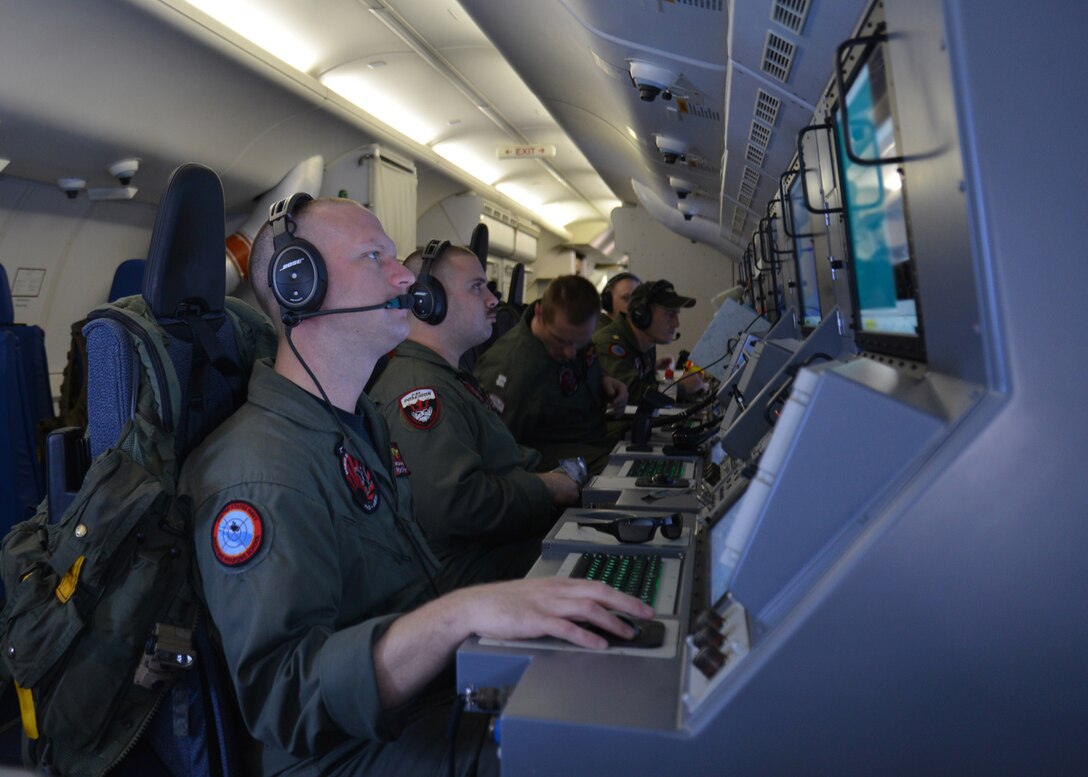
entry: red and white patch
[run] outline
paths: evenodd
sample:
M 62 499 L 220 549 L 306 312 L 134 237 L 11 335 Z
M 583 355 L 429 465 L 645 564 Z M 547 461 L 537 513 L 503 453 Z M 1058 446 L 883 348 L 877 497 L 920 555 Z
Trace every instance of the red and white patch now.
M 242 565 L 252 558 L 261 547 L 263 532 L 262 520 L 256 508 L 246 502 L 234 501 L 222 508 L 213 525 L 212 534 L 212 544 L 216 558 L 224 565 L 233 567 Z
M 391 446 L 392 464 L 395 477 L 405 477 L 410 476 L 410 472 L 406 464 L 403 459 L 402 455 L 396 442 L 392 442 Z
M 379 507 L 380 497 L 378 489 L 372 474 L 365 464 L 354 457 L 341 445 L 337 451 L 340 457 L 341 471 L 356 503 L 363 511 L 369 514 L 374 512 Z
M 609 353 L 614 356 L 618 358 L 622 358 L 626 356 L 626 350 L 621 344 L 615 343 L 609 346 Z
M 412 390 L 401 396 L 400 401 L 401 410 L 405 418 L 411 425 L 421 429 L 429 429 L 434 427 L 440 419 L 440 408 L 438 398 L 434 390 L 428 386 Z

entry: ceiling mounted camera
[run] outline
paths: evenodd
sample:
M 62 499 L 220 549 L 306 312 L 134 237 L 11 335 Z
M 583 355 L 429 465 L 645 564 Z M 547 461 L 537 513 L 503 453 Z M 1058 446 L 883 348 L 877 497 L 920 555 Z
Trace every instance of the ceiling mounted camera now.
M 70 178 L 57 178 L 57 186 L 61 188 L 69 199 L 74 199 L 78 196 L 79 192 L 86 187 L 86 182 L 84 179 L 68 177 Z
M 674 164 L 678 161 L 683 161 L 687 150 L 687 143 L 678 139 L 662 135 L 655 135 L 655 142 L 658 149 L 661 152 L 663 161 L 667 164 Z
M 108 172 L 117 179 L 122 186 L 128 186 L 139 168 L 139 160 L 135 158 L 128 158 L 117 161 L 108 167 Z
M 687 180 L 671 175 L 668 179 L 669 185 L 676 193 L 678 199 L 683 200 L 694 191 L 694 186 Z
M 676 74 L 660 66 L 641 60 L 629 60 L 629 72 L 632 82 L 638 91 L 640 99 L 647 102 L 651 102 L 659 95 L 665 100 L 670 100 L 672 96 L 672 88 L 678 78 Z

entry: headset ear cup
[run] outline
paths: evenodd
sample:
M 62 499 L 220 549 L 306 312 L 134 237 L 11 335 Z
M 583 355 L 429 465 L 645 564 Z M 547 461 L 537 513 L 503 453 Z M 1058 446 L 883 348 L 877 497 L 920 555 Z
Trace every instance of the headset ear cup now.
M 430 276 L 422 276 L 411 286 L 409 293 L 412 298 L 412 313 L 420 320 L 430 325 L 437 325 L 444 320 L 447 310 L 447 302 L 444 288 L 438 280 Z
M 628 309 L 628 315 L 633 326 L 640 330 L 644 330 L 648 328 L 653 317 L 648 304 L 642 301 L 638 301 L 631 304 Z
M 611 288 L 604 290 L 601 294 L 601 302 L 602 308 L 607 314 L 612 314 L 613 310 L 613 301 Z
M 292 238 L 279 247 L 269 264 L 268 283 L 277 302 L 283 309 L 297 313 L 315 312 L 321 308 L 327 288 L 327 269 L 321 253 L 309 242 L 298 238 Z

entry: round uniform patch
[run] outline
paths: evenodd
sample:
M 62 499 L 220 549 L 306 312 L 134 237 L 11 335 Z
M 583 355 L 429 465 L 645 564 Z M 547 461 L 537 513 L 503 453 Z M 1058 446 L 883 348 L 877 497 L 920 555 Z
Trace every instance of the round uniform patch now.
M 440 409 L 438 399 L 434 390 L 428 386 L 412 390 L 402 395 L 399 401 L 404 418 L 413 426 L 420 429 L 429 429 L 434 427 L 440 419 Z
M 222 564 L 232 567 L 242 565 L 254 556 L 261 546 L 263 531 L 262 521 L 256 509 L 246 502 L 237 501 L 227 504 L 220 512 L 212 528 L 212 542 L 215 556 Z
M 558 372 L 558 381 L 560 389 L 564 396 L 570 396 L 576 393 L 579 384 L 578 379 L 573 368 L 568 365 L 563 365 Z
M 626 356 L 626 350 L 621 344 L 615 343 L 609 346 L 609 353 L 614 356 L 618 358 L 622 358 Z

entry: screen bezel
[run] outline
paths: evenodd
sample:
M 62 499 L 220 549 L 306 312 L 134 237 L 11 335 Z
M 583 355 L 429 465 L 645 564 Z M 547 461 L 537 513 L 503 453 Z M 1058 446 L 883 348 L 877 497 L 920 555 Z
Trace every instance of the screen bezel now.
M 913 290 L 917 323 L 915 336 L 892 333 L 866 331 L 863 327 L 863 318 L 858 285 L 857 260 L 854 254 L 854 238 L 849 211 L 851 205 L 847 190 L 847 172 L 848 160 L 844 160 L 842 133 L 842 103 L 846 98 L 862 71 L 869 66 L 874 50 L 887 45 L 883 42 L 867 43 L 846 78 L 843 94 L 838 95 L 832 110 L 832 121 L 835 138 L 834 158 L 838 170 L 844 214 L 842 222 L 846 237 L 847 273 L 852 305 L 851 318 L 855 344 L 861 350 L 886 356 L 920 362 L 927 360 L 923 319 L 922 295 L 919 288 L 909 205 L 908 182 L 902 164 L 898 169 L 902 180 L 901 199 L 908 254 L 908 269 Z M 895 112 L 896 100 L 889 59 L 885 48 L 881 53 L 884 60 L 885 85 L 887 90 L 893 133 L 897 149 L 901 151 L 903 147 Z

